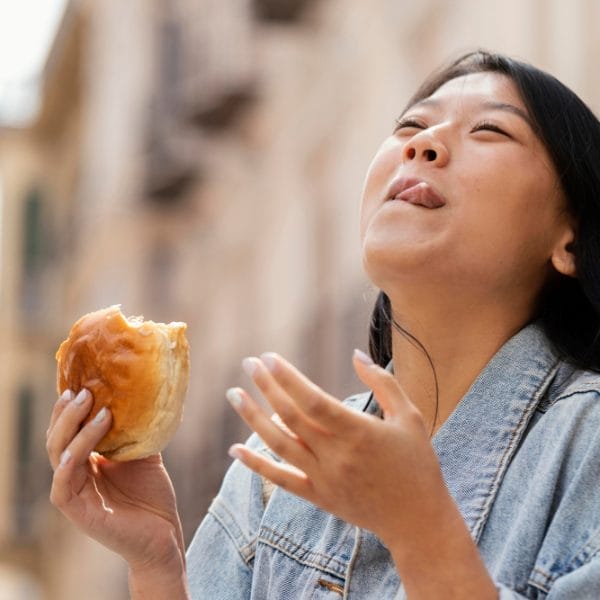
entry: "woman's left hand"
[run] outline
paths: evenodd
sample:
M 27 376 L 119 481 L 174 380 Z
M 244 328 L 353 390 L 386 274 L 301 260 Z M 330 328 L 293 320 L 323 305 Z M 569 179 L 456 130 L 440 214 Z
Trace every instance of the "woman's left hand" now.
M 245 421 L 285 463 L 279 463 L 238 444 L 231 447 L 230 454 L 278 486 L 353 524 L 372 531 L 389 546 L 401 539 L 411 539 L 422 534 L 434 522 L 440 509 L 449 498 L 438 461 L 420 413 L 407 397 L 394 375 L 372 363 L 366 355 L 357 351 L 353 358 L 353 365 L 359 377 L 373 393 L 384 414 L 384 419 L 349 408 L 314 384 L 280 356 L 270 353 L 244 360 L 244 367 L 285 426 L 279 426 L 241 387 L 228 390 L 227 397 Z

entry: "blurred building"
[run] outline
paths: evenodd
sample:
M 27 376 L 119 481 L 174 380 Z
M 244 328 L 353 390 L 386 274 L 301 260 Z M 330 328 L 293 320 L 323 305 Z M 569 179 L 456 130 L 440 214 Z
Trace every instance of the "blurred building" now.
M 142 314 L 155 321 L 186 320 L 192 352 L 192 375 L 184 420 L 165 457 L 177 491 L 187 541 L 205 510 L 228 463 L 226 448 L 249 433 L 223 399 L 228 386 L 248 383 L 238 368 L 242 357 L 272 349 L 285 355 L 322 386 L 341 397 L 360 387 L 349 366 L 352 347 L 366 347 L 368 320 L 374 293 L 361 272 L 357 217 L 362 180 L 370 159 L 412 90 L 433 67 L 462 50 L 483 46 L 519 55 L 555 73 L 594 106 L 600 105 L 598 38 L 593 27 L 600 15 L 600 5 L 590 0 L 508 0 L 497 2 L 427 0 L 420 2 L 337 0 L 131 0 L 71 1 L 44 71 L 41 113 L 28 128 L 0 130 L 0 478 L 0 599 L 10 573 L 14 598 L 81 599 L 126 598 L 126 570 L 120 560 L 75 532 L 47 501 L 51 473 L 44 452 L 44 433 L 55 396 L 55 351 L 73 321 L 83 313 L 118 302 L 127 314 Z

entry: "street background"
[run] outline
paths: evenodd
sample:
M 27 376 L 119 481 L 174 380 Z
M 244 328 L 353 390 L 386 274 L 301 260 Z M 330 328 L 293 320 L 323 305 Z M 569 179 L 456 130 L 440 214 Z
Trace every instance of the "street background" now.
M 432 69 L 467 50 L 483 47 L 518 56 L 554 73 L 600 112 L 600 2 L 591 0 L 226 0 L 47 0 L 41 3 L 0 1 L 0 72 L 0 200 L 0 600 L 118 600 L 127 598 L 126 568 L 122 560 L 76 532 L 48 502 L 51 474 L 44 447 L 48 418 L 55 399 L 55 351 L 74 320 L 85 312 L 120 303 L 125 313 L 159 321 L 187 321 L 193 369 L 183 422 L 164 457 L 173 478 L 188 543 L 228 465 L 227 448 L 249 434 L 223 398 L 228 386 L 249 385 L 240 368 L 241 358 L 270 350 L 283 354 L 320 385 L 340 398 L 361 389 L 349 363 L 353 347 L 366 349 L 369 316 L 375 294 L 361 270 L 357 217 L 362 181 L 370 160 L 413 90 Z M 38 63 L 32 57 L 22 77 L 15 66 L 46 37 Z M 15 5 L 30 6 L 17 15 Z

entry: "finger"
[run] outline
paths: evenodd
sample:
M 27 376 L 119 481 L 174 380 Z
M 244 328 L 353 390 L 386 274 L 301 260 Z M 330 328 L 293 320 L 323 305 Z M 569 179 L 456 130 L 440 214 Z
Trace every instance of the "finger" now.
M 320 425 L 322 431 L 334 433 L 352 424 L 353 416 L 352 411 L 311 381 L 287 361 L 275 353 L 263 353 L 260 359 L 254 358 L 245 359 L 243 363 L 244 368 L 262 392 L 268 387 L 268 383 L 271 378 L 281 387 L 300 410 L 315 423 Z
M 102 408 L 92 420 L 84 426 L 62 453 L 55 470 L 51 494 L 51 500 L 54 505 L 62 509 L 76 496 L 80 493 L 89 476 L 89 458 L 94 449 L 110 428 L 112 421 L 110 411 L 106 408 Z
M 295 435 L 291 435 L 274 422 L 254 400 L 242 388 L 230 388 L 225 395 L 233 407 L 254 432 L 255 431 L 264 442 L 273 452 L 284 460 L 298 466 L 308 466 L 310 462 L 314 462 L 314 457 L 306 444 Z
M 75 395 L 71 390 L 65 390 L 58 399 L 55 404 L 52 412 L 50 420 L 48 429 L 46 434 L 47 438 L 55 424 L 57 419 L 68 404 L 74 399 Z
M 48 455 L 53 469 L 55 469 L 59 463 L 61 454 L 78 432 L 82 423 L 88 415 L 92 405 L 92 397 L 90 392 L 83 388 L 72 401 L 67 402 L 58 415 L 52 428 L 49 430 L 46 445 Z
M 353 365 L 357 374 L 363 383 L 371 389 L 386 418 L 393 418 L 397 416 L 408 416 L 418 411 L 412 403 L 393 374 L 377 365 L 372 361 L 368 355 L 357 349 L 353 353 Z
M 310 448 L 320 442 L 322 437 L 330 434 L 328 430 L 301 410 L 293 398 L 287 393 L 273 376 L 262 361 L 251 356 L 243 362 L 245 370 L 253 373 L 253 379 L 262 394 L 286 427 L 304 441 Z
M 271 481 L 280 488 L 310 500 L 312 488 L 311 481 L 305 473 L 292 465 L 277 463 L 263 455 L 259 454 L 240 444 L 235 444 L 230 448 L 229 453 L 233 458 L 237 459 L 253 471 L 263 476 Z

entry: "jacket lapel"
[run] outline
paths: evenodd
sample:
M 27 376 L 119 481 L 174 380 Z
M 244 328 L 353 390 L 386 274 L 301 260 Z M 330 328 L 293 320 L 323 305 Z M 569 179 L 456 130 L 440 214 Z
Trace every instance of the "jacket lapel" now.
M 531 418 L 558 370 L 559 361 L 543 332 L 537 325 L 529 325 L 514 336 L 500 349 L 480 374 L 454 411 L 433 438 L 433 445 L 438 455 L 446 483 L 460 510 L 475 541 L 478 541 L 509 463 L 517 450 Z

